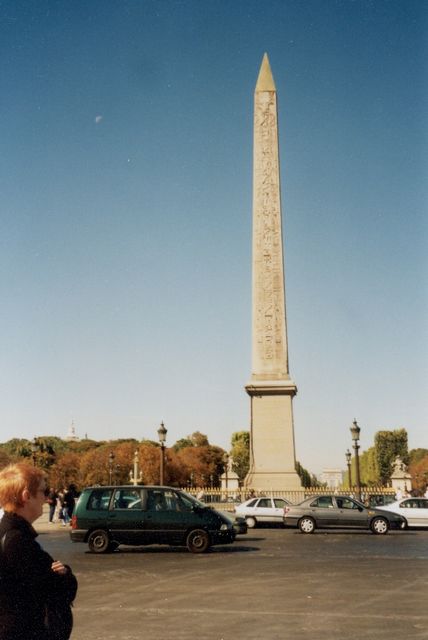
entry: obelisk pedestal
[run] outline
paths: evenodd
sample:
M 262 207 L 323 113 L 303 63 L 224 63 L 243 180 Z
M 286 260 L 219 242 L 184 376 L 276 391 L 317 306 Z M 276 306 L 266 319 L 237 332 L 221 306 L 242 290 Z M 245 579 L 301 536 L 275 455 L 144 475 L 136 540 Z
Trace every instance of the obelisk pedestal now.
M 250 470 L 245 481 L 246 487 L 262 490 L 301 490 L 301 481 L 295 470 L 295 454 L 292 400 L 298 389 L 289 376 L 285 304 L 279 162 L 276 90 L 267 55 L 265 53 L 255 89 L 254 104 L 253 216 L 253 250 L 252 371 L 251 382 L 244 387 L 251 398 Z

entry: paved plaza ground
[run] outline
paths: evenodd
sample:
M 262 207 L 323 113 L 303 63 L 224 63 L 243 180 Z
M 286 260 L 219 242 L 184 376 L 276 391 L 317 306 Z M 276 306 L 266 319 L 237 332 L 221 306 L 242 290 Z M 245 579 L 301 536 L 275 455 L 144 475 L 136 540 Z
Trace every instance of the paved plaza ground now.
M 256 529 L 239 538 L 233 545 L 215 548 L 207 554 L 193 555 L 183 549 L 163 547 L 122 548 L 113 554 L 101 556 L 88 553 L 87 545 L 70 543 L 67 528 L 47 524 L 44 518 L 36 526 L 40 532 L 39 541 L 54 557 L 70 563 L 79 580 L 79 591 L 74 610 L 75 622 L 72 640 L 231 640 L 344 639 L 351 640 L 399 638 L 416 640 L 428 638 L 428 531 L 391 532 L 386 536 L 376 536 L 368 532 L 318 532 L 307 537 L 296 531 L 277 528 Z

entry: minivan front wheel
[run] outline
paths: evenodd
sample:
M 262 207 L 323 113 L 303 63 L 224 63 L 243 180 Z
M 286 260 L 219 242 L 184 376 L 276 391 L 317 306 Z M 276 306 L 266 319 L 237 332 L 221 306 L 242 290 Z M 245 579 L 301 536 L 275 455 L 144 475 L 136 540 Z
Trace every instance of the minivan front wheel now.
M 91 552 L 96 553 L 107 553 L 110 549 L 110 542 L 108 534 L 105 530 L 94 530 L 89 536 L 88 541 L 88 545 Z
M 196 529 L 189 532 L 186 541 L 186 545 L 189 551 L 193 553 L 203 553 L 207 551 L 210 546 L 210 541 L 209 534 L 205 530 L 201 529 Z

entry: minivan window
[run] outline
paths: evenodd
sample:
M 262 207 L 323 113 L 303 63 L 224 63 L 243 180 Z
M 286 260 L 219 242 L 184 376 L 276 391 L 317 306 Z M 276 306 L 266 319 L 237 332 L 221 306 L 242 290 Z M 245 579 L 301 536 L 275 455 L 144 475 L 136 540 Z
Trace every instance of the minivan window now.
M 147 494 L 147 509 L 158 511 L 180 511 L 182 508 L 178 495 L 172 490 L 148 490 Z
M 141 499 L 140 492 L 137 490 L 129 488 L 124 489 L 120 489 L 115 491 L 113 503 L 113 508 L 121 510 L 124 509 L 141 509 Z
M 95 489 L 92 491 L 88 500 L 87 507 L 88 510 L 108 510 L 112 491 L 99 488 L 101 489 Z

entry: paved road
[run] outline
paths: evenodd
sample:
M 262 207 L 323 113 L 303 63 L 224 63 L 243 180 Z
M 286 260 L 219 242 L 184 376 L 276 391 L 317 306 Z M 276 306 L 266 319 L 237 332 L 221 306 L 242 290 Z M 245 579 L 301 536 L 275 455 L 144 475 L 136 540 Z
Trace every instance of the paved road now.
M 123 548 L 111 555 L 99 556 L 88 553 L 86 545 L 70 543 L 67 528 L 42 523 L 38 525 L 41 544 L 55 557 L 69 563 L 78 577 L 80 586 L 75 608 L 74 640 L 189 640 L 195 638 L 203 640 L 273 640 L 302 639 L 351 640 L 399 638 L 415 640 L 428 639 L 428 531 L 393 532 L 385 536 L 376 536 L 368 532 L 318 532 L 308 537 L 294 530 L 274 529 L 256 529 L 241 537 L 232 545 L 214 548 L 209 554 L 193 555 L 186 550 L 163 547 Z

